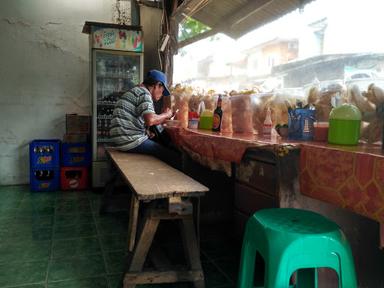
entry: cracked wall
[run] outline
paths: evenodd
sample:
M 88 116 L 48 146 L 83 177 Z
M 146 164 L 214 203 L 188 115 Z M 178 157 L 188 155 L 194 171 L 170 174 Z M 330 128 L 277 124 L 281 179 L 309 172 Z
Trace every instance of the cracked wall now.
M 29 166 L 28 143 L 34 139 L 48 139 L 52 138 L 61 139 L 65 131 L 65 113 L 90 114 L 91 105 L 89 94 L 89 58 L 88 35 L 81 33 L 84 21 L 111 22 L 113 0 L 63 0 L 6 0 L 0 2 L 0 37 L 1 41 L 0 52 L 0 185 L 20 184 L 29 183 Z

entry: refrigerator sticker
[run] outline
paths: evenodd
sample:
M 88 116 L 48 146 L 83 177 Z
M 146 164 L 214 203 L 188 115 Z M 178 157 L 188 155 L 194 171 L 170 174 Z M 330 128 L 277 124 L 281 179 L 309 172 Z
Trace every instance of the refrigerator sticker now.
M 93 31 L 93 47 L 96 48 L 119 50 L 131 51 L 142 52 L 142 42 L 141 31 L 123 30 L 119 29 L 107 28 L 99 29 Z

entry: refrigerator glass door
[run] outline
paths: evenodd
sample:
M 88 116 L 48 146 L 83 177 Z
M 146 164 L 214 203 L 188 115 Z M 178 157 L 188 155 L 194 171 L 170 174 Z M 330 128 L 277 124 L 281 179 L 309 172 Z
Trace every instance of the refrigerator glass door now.
M 104 149 L 111 141 L 109 134 L 109 128 L 113 114 L 113 110 L 116 102 L 126 91 L 138 84 L 142 81 L 142 53 L 115 51 L 110 51 L 94 50 L 93 72 L 93 121 L 93 161 L 101 161 L 105 159 L 105 154 Z

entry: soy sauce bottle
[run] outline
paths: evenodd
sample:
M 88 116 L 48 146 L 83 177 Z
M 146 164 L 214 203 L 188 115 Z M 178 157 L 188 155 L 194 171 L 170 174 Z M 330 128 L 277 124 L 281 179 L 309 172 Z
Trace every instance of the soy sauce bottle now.
M 217 106 L 215 110 L 214 109 L 213 118 L 213 123 L 212 130 L 218 132 L 220 132 L 221 128 L 221 125 L 223 112 L 221 107 L 222 103 L 222 95 L 219 95 L 217 103 Z

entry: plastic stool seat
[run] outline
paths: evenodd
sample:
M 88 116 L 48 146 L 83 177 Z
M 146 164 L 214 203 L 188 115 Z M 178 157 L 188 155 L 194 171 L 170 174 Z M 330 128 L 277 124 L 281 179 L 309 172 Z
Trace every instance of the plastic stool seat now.
M 287 208 L 280 208 L 278 209 L 265 209 L 255 213 L 253 217 L 256 217 L 259 222 L 266 228 L 273 230 L 278 231 L 285 233 L 312 234 L 324 233 L 338 231 L 339 227 L 335 223 L 331 221 L 319 214 L 310 211 L 304 210 L 295 209 Z
M 297 270 L 296 287 L 308 288 L 317 286 L 317 268 L 326 267 L 333 269 L 338 275 L 340 288 L 357 288 L 353 257 L 347 239 L 337 224 L 319 214 L 306 210 L 287 208 L 278 208 L 276 209 L 266 209 L 256 212 L 247 222 L 243 243 L 239 277 L 238 288 L 253 288 L 256 253 L 257 252 L 263 257 L 265 264 L 264 287 L 273 288 L 288 288 L 291 275 Z

